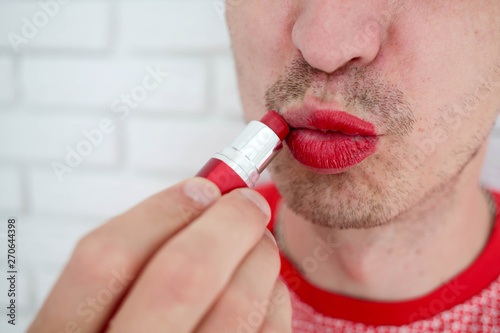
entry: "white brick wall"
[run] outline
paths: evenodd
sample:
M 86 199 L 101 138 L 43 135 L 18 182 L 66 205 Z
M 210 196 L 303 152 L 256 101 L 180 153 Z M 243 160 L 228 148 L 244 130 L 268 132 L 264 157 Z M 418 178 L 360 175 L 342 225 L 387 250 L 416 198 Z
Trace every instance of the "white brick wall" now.
M 154 0 L 124 1 L 121 7 L 119 18 L 121 23 L 119 33 L 121 44 L 124 48 L 137 51 L 180 50 L 212 50 L 225 49 L 228 44 L 228 37 L 225 31 L 224 23 L 214 10 L 213 1 L 199 0 L 174 0 L 168 1 Z
M 5 159 L 22 161 L 28 164 L 39 162 L 49 166 L 52 161 L 64 162 L 65 158 L 68 153 L 67 147 L 76 150 L 79 142 L 86 139 L 86 134 L 99 127 L 99 123 L 102 118 L 97 115 L 88 116 L 83 112 L 76 115 L 67 113 L 57 114 L 40 114 L 34 109 L 29 111 L 21 110 L 11 113 L 0 114 L 0 156 Z M 112 166 L 116 164 L 118 151 L 118 130 L 112 133 L 103 135 L 102 143 L 93 150 L 92 154 L 85 158 L 82 165 L 93 164 L 103 166 Z
M 30 198 L 31 210 L 37 214 L 49 214 L 53 213 L 93 217 L 102 221 L 126 210 L 147 197 L 176 182 L 177 176 L 154 177 L 128 173 L 122 173 L 115 171 L 103 171 L 94 169 L 84 170 L 83 167 L 66 176 L 64 182 L 59 182 L 50 168 L 36 169 L 29 173 L 30 183 Z
M 243 111 L 242 109 L 236 76 L 233 69 L 235 65 L 232 56 L 228 56 L 226 57 L 218 57 L 215 61 L 213 68 L 215 69 L 215 73 L 217 73 L 215 81 L 215 94 L 216 112 L 221 115 L 232 116 L 240 118 Z
M 16 167 L 6 165 L 2 165 L 0 168 L 0 182 L 1 186 L 0 195 L 0 211 L 20 211 L 23 206 L 21 175 L 19 171 Z
M 225 24 L 212 0 L 71 0 L 68 4 L 53 8 L 54 13 L 26 42 L 18 45 L 20 53 L 14 51 L 7 36 L 11 33 L 21 34 L 26 20 L 43 19 L 39 0 L 0 0 L 0 218 L 2 222 L 10 215 L 19 219 L 19 257 L 20 267 L 19 326 L 6 328 L 4 319 L 0 321 L 0 332 L 23 332 L 52 286 L 78 238 L 110 217 L 123 211 L 150 195 L 182 179 L 193 175 L 209 157 L 237 134 L 243 126 L 241 108 Z M 51 168 L 51 162 L 65 162 L 68 147 L 75 150 L 87 139 L 83 132 L 97 129 L 103 120 L 108 118 L 115 130 L 105 135 L 97 146 L 92 146 L 92 152 L 60 182 Z M 500 189 L 500 121 L 487 158 L 483 181 Z M 155 88 L 149 68 L 167 73 Z M 0 229 L 0 244 L 5 243 L 5 229 Z M 5 261 L 0 259 L 0 271 L 5 272 Z M 0 290 L 5 290 L 5 280 L 0 278 Z M 130 95 L 132 106 L 122 100 Z M 0 306 L 4 308 L 5 297 L 0 297 Z M 42 0 L 44 4 L 57 0 Z
M 0 47 L 10 47 L 11 44 L 7 34 L 11 32 L 22 36 L 23 26 L 30 26 L 24 22 L 23 17 L 33 24 L 39 22 L 40 27 L 34 26 L 33 30 L 24 29 L 34 35 L 27 44 L 19 44 L 19 50 L 27 49 L 44 51 L 54 49 L 62 50 L 75 49 L 91 50 L 106 49 L 110 38 L 110 10 L 110 2 L 97 0 L 71 1 L 62 5 L 53 5 L 56 1 L 48 0 L 43 0 L 51 15 L 43 15 L 44 11 L 39 1 L 14 1 L 10 0 L 0 2 Z M 44 17 L 48 17 L 47 23 L 44 22 Z
M 0 55 L 0 88 L 1 86 L 0 93 L 0 105 L 4 105 L 9 103 L 13 101 L 14 97 L 14 87 L 12 82 L 13 78 L 13 61 L 12 57 L 8 56 L 4 56 Z
M 482 181 L 484 183 L 495 189 L 500 189 L 500 127 L 498 127 L 500 120 L 497 124 L 497 129 L 495 134 L 490 140 L 489 147 L 483 168 Z
M 135 170 L 154 170 L 158 171 L 165 170 L 173 172 L 183 171 L 194 175 L 204 163 L 217 151 L 221 149 L 236 136 L 244 127 L 243 121 L 231 122 L 220 120 L 209 121 L 202 119 L 173 120 L 161 122 L 155 119 L 134 119 L 129 122 L 126 144 L 129 152 L 127 163 Z M 198 148 L 203 141 L 203 149 Z
M 113 103 L 116 99 L 121 100 L 122 94 L 135 96 L 137 106 L 132 110 L 149 110 L 165 112 L 188 112 L 196 114 L 206 111 L 206 70 L 203 57 L 141 57 L 130 59 L 126 59 L 114 57 L 56 56 L 27 56 L 21 67 L 20 77 L 23 83 L 25 98 L 23 102 L 29 106 L 66 107 L 70 113 L 74 108 L 88 107 L 98 108 L 112 112 Z M 151 89 L 146 89 L 147 96 L 134 89 L 144 85 L 145 76 L 150 77 L 145 82 Z M 155 80 L 150 72 L 160 73 L 160 77 Z M 46 84 L 46 80 L 40 78 L 50 78 L 51 84 Z M 118 107 L 123 104 L 119 102 Z

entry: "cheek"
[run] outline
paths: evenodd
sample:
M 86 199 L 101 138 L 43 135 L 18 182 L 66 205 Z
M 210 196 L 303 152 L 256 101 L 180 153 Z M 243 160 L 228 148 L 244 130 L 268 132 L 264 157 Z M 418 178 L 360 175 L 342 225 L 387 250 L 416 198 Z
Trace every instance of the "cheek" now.
M 423 5 L 416 4 L 393 21 L 379 56 L 373 66 L 378 72 L 383 73 L 387 81 L 399 87 L 412 105 L 417 121 L 412 137 L 412 142 L 417 146 L 425 142 L 432 147 L 431 151 L 436 151 L 449 154 L 450 148 L 463 146 L 470 142 L 477 142 L 488 133 L 498 107 L 498 100 L 493 89 L 486 91 L 493 81 L 492 70 L 497 66 L 500 41 L 492 37 L 488 39 L 478 39 L 477 35 L 484 35 L 485 31 L 491 29 L 490 25 L 483 24 L 482 14 L 475 13 L 472 8 L 459 10 L 468 13 L 466 17 L 454 15 L 450 8 L 434 8 L 430 10 Z M 435 7 L 445 7 L 450 6 L 443 4 Z
M 433 7 L 424 1 L 418 2 L 409 10 L 402 13 L 395 23 L 397 27 L 390 30 L 385 51 L 384 73 L 392 73 L 391 80 L 402 86 L 403 90 L 421 106 L 420 115 L 427 117 L 436 117 L 440 108 L 459 102 L 467 95 L 474 95 L 481 84 L 486 81 L 493 68 L 498 65 L 500 52 L 500 25 L 498 19 L 485 18 L 486 9 L 479 10 L 479 5 L 474 2 L 461 2 L 460 4 L 436 3 Z M 494 20 L 496 23 L 497 33 L 491 32 Z
M 266 90 L 274 83 L 285 70 L 285 66 L 298 56 L 298 52 L 292 44 L 291 33 L 293 25 L 292 10 L 287 1 L 267 1 L 261 0 L 247 2 L 227 13 L 227 18 L 238 75 L 238 81 L 247 120 L 259 118 L 264 113 L 265 102 L 264 98 Z

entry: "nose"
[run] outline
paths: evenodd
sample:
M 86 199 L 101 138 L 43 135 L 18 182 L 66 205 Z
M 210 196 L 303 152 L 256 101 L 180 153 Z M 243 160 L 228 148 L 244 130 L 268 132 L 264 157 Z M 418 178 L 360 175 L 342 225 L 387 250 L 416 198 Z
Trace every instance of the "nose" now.
M 311 66 L 327 73 L 332 73 L 348 63 L 354 61 L 363 64 L 371 63 L 379 54 L 384 21 L 381 17 L 383 10 L 383 0 L 368 1 L 364 0 L 303 0 L 298 4 L 296 20 L 292 32 L 292 39 L 295 47 L 301 51 L 303 57 Z

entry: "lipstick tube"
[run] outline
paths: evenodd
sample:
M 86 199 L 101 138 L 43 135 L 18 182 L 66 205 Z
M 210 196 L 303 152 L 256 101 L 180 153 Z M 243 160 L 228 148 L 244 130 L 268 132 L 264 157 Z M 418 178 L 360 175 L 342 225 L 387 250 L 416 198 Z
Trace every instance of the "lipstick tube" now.
M 227 193 L 234 189 L 243 187 L 254 188 L 257 181 L 264 170 L 283 148 L 282 142 L 290 132 L 290 128 L 279 114 L 271 110 L 263 118 L 258 121 L 252 121 L 247 125 L 243 131 L 231 144 L 215 154 L 196 175 L 198 177 L 203 177 L 208 179 L 215 183 L 219 188 L 222 194 Z

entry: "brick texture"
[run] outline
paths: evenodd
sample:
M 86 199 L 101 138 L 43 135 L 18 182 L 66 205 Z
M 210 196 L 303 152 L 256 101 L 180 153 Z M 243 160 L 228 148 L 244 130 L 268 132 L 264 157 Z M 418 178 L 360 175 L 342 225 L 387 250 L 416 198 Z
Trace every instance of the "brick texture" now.
M 18 46 L 19 51 L 31 51 L 36 50 L 43 51 L 56 49 L 61 50 L 77 49 L 82 50 L 105 50 L 110 40 L 110 8 L 109 1 L 89 0 L 81 1 L 70 1 L 66 4 L 61 4 L 56 0 L 44 0 L 40 1 L 0 1 L 0 48 L 12 48 L 13 44 Z M 21 38 L 26 39 L 20 43 Z
M 243 127 L 242 110 L 228 36 L 219 1 L 193 0 L 72 0 L 58 6 L 58 0 L 0 1 L 0 219 L 15 216 L 19 221 L 20 294 L 19 299 L 19 326 L 5 328 L 5 320 L 0 320 L 0 332 L 23 332 L 42 303 L 71 253 L 76 241 L 85 233 L 156 192 L 194 174 L 212 154 L 233 139 Z M 492 138 L 481 181 L 500 190 L 500 120 Z M 54 170 L 54 165 L 69 167 L 58 177 Z M 97 133 L 103 120 L 110 133 Z M 5 242 L 5 230 L 2 226 L 0 230 L 1 245 Z M 5 291 L 5 279 L 0 279 L 0 290 Z M 4 272 L 5 260 L 0 260 L 0 269 Z M 4 308 L 5 297 L 1 297 L 0 306 Z
M 12 166 L 8 166 L 0 166 L 0 182 L 1 186 L 0 197 L 0 211 L 17 211 L 21 210 L 23 205 L 22 200 L 22 192 L 21 175 L 18 168 Z
M 1 86 L 0 93 L 0 105 L 4 105 L 8 104 L 12 102 L 14 98 L 14 94 L 13 73 L 14 68 L 13 63 L 13 59 L 9 56 L 0 56 L 0 88 Z
M 225 49 L 229 43 L 224 21 L 220 19 L 212 1 L 196 0 L 189 1 L 181 0 L 162 1 L 154 0 L 145 0 L 141 1 L 124 1 L 120 13 L 120 32 L 121 44 L 124 48 L 134 50 L 210 50 Z

